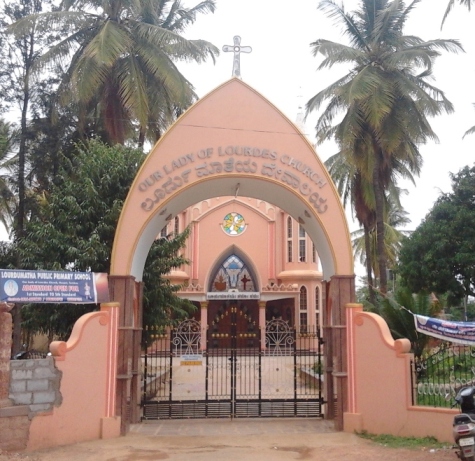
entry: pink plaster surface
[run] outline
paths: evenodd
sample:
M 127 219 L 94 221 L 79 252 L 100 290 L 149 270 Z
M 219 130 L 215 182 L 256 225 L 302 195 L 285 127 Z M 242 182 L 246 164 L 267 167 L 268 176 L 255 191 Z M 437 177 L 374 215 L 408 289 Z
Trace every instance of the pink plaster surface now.
M 197 255 L 198 265 L 197 269 L 198 283 L 205 287 L 209 284 L 206 277 L 211 275 L 210 270 L 220 258 L 220 254 L 215 252 L 219 249 L 224 255 L 235 244 L 242 252 L 247 255 L 253 255 L 252 261 L 255 265 L 253 269 L 256 276 L 263 277 L 258 282 L 259 287 L 267 283 L 268 275 L 270 271 L 269 264 L 269 249 L 267 244 L 268 236 L 268 221 L 255 208 L 244 205 L 240 202 L 230 203 L 221 199 L 220 203 L 211 202 L 216 206 L 199 219 L 200 227 L 199 246 L 200 250 Z M 242 214 L 251 228 L 247 230 L 237 238 L 230 238 L 219 226 L 225 214 L 230 210 Z M 204 251 L 212 247 L 214 251 Z M 186 266 L 184 270 L 190 270 Z
M 85 314 L 76 322 L 69 340 L 65 342 L 52 342 L 50 349 L 55 359 L 56 366 L 62 373 L 60 389 L 63 402 L 51 412 L 36 416 L 31 423 L 28 450 L 33 450 L 108 437 L 116 437 L 120 435 L 120 418 L 108 415 L 110 385 L 108 379 L 109 361 L 115 362 L 116 354 L 110 347 L 111 331 L 111 312 L 103 311 Z
M 194 285 L 199 286 L 205 291 L 209 285 L 212 269 L 222 256 L 237 251 L 242 255 L 247 256 L 253 271 L 257 278 L 257 286 L 264 287 L 272 280 L 286 285 L 305 282 L 309 295 L 309 308 L 314 306 L 313 294 L 317 286 L 321 286 L 322 272 L 317 258 L 315 262 L 311 256 L 312 244 L 310 238 L 306 241 L 308 257 L 305 262 L 296 261 L 287 262 L 287 219 L 274 219 L 276 214 L 286 217 L 287 215 L 277 207 L 263 202 L 253 198 L 241 197 L 235 198 L 231 196 L 214 198 L 198 203 L 180 215 L 184 227 L 194 224 L 191 239 L 192 243 L 185 248 L 185 257 L 193 263 L 171 272 L 167 277 L 172 283 L 179 284 L 193 280 Z M 231 211 L 244 215 L 248 228 L 237 237 L 230 237 L 221 228 L 223 217 Z M 298 229 L 296 224 L 293 240 L 295 255 L 294 259 L 298 259 Z
M 385 321 L 378 315 L 362 311 L 361 305 L 349 305 L 348 319 L 349 391 L 349 410 L 344 416 L 344 430 L 348 432 L 365 430 L 370 433 L 420 437 L 432 436 L 441 441 L 452 442 L 452 420 L 456 410 L 412 406 L 411 391 L 410 360 L 414 357 L 410 352 L 410 342 L 406 339 L 394 340 Z
M 353 257 L 345 214 L 338 194 L 323 164 L 308 141 L 285 116 L 260 94 L 238 79 L 232 79 L 219 87 L 192 106 L 167 132 L 153 148 L 137 175 L 123 209 L 120 219 L 112 256 L 111 275 L 131 274 L 133 257 L 139 243 L 139 239 L 157 210 L 166 206 L 184 191 L 194 186 L 209 190 L 211 181 L 229 179 L 231 194 L 237 181 L 254 180 L 263 188 L 272 183 L 285 188 L 294 196 L 299 196 L 304 202 L 308 197 L 304 194 L 300 197 L 299 190 L 285 184 L 279 179 L 274 179 L 259 173 L 264 165 L 274 162 L 280 168 L 286 168 L 279 161 L 261 157 L 250 158 L 257 166 L 256 174 L 235 171 L 229 174 L 223 171 L 218 174 L 200 177 L 194 170 L 197 165 L 206 162 L 223 161 L 231 157 L 219 155 L 219 146 L 223 149 L 227 146 L 250 146 L 277 152 L 279 160 L 284 154 L 296 159 L 316 172 L 327 184 L 321 189 L 313 183 L 313 188 L 325 197 L 328 210 L 321 214 L 314 212 L 311 204 L 305 206 L 315 214 L 306 218 L 310 222 L 317 221 L 329 243 L 336 274 L 353 275 Z M 190 171 L 187 182 L 165 196 L 153 211 L 147 212 L 142 209 L 142 203 L 152 193 L 154 188 L 159 187 L 168 179 L 167 175 L 147 192 L 141 192 L 139 186 L 143 184 L 157 172 L 162 172 L 175 163 L 179 157 L 191 154 L 195 160 L 171 171 L 169 177 L 178 177 L 186 168 Z M 222 237 L 218 226 L 222 219 L 220 215 L 212 236 L 218 240 Z M 209 150 L 210 158 L 199 159 L 200 149 Z M 236 161 L 244 158 L 233 156 Z M 262 242 L 267 242 L 267 234 Z M 200 239 L 204 237 L 200 231 Z

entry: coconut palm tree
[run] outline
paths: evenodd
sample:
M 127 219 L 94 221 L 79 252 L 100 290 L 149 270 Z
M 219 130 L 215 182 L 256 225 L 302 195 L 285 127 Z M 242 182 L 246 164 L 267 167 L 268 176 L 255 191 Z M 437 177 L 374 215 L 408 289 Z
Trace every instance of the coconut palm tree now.
M 420 38 L 403 34 L 404 25 L 410 13 L 420 0 L 413 0 L 407 8 L 402 0 L 361 0 L 359 9 L 352 13 L 347 13 L 343 7 L 330 0 L 322 0 L 318 7 L 344 27 L 345 35 L 349 36 L 349 45 L 340 44 L 320 38 L 311 44 L 314 56 L 321 54 L 323 59 L 319 66 L 320 70 L 339 64 L 349 66 L 348 72 L 308 101 L 306 108 L 308 114 L 326 104 L 317 122 L 316 128 L 319 141 L 331 138 L 335 139 L 346 162 L 352 164 L 364 183 L 371 185 L 372 194 L 365 194 L 366 205 L 374 210 L 380 283 L 380 289 L 384 294 L 387 288 L 386 271 L 386 253 L 384 249 L 384 211 L 385 193 L 392 184 L 396 184 L 398 178 L 409 173 L 418 175 L 421 163 L 418 145 L 437 138 L 428 121 L 428 117 L 453 111 L 453 107 L 442 91 L 430 84 L 434 60 L 444 51 L 457 52 L 463 49 L 457 40 L 435 40 L 425 41 Z M 367 200 L 371 196 L 374 204 Z
M 325 164 L 337 187 L 345 207 L 350 204 L 354 216 L 363 228 L 352 233 L 354 254 L 366 268 L 366 278 L 370 302 L 374 305 L 376 300 L 374 290 L 375 284 L 372 276 L 379 278 L 379 269 L 376 254 L 376 225 L 374 199 L 374 191 L 371 184 L 364 179 L 352 163 L 348 162 L 341 151 L 326 160 Z M 385 249 L 389 267 L 395 264 L 400 238 L 403 233 L 395 228 L 404 225 L 409 222 L 399 200 L 401 194 L 406 192 L 391 183 L 385 198 L 384 207 L 385 217 L 384 221 L 385 229 Z M 398 172 L 414 183 L 414 179 L 410 171 L 405 170 Z M 404 168 L 404 165 L 395 165 L 395 169 Z M 421 162 L 421 155 L 416 158 Z
M 449 0 L 449 2 L 446 10 L 443 17 L 441 26 L 442 28 L 448 15 L 450 13 L 456 2 L 455 0 Z M 458 3 L 463 6 L 466 6 L 470 12 L 472 4 L 475 4 L 473 0 L 458 0 Z
M 385 217 L 384 221 L 385 229 L 385 249 L 387 260 L 387 265 L 389 269 L 394 269 L 397 263 L 399 251 L 402 244 L 403 237 L 408 235 L 411 232 L 400 229 L 409 223 L 408 213 L 404 211 L 399 200 L 399 195 L 408 191 L 398 191 L 387 194 L 385 202 Z M 352 242 L 355 255 L 359 259 L 362 264 L 369 265 L 376 278 L 380 276 L 377 262 L 376 251 L 376 236 L 373 228 L 369 234 L 369 250 L 366 245 L 366 235 L 363 228 L 352 232 Z
M 475 133 L 475 126 L 473 126 L 467 130 L 464 134 L 463 138 L 468 135 L 473 134 Z M 475 104 L 473 104 L 474 106 L 475 108 Z
M 450 0 L 447 7 L 442 20 L 441 27 L 442 28 L 448 15 L 451 11 L 455 4 L 455 0 Z M 475 1 L 473 0 L 458 0 L 459 4 L 467 7 L 467 8 L 470 12 L 472 4 L 473 5 L 475 5 Z M 466 135 L 475 133 L 475 125 L 465 132 L 465 133 L 463 137 L 467 136 Z
M 59 89 L 60 103 L 77 105 L 80 125 L 84 133 L 92 126 L 100 126 L 102 136 L 108 143 L 123 143 L 134 132 L 143 143 L 144 137 L 152 131 L 156 139 L 175 115 L 188 107 L 196 98 L 192 85 L 177 68 L 175 62 L 181 60 L 203 62 L 209 57 L 214 59 L 219 52 L 215 46 L 203 40 L 187 40 L 181 35 L 187 25 L 192 24 L 200 13 L 215 12 L 215 0 L 205 0 L 192 8 L 183 7 L 181 0 L 63 0 L 59 11 L 36 14 L 25 18 L 12 25 L 10 30 L 20 36 L 33 21 L 42 30 L 67 30 L 67 34 L 46 52 L 39 61 L 40 65 L 66 63 L 66 70 Z
M 335 184 L 345 207 L 350 204 L 353 216 L 363 227 L 364 248 L 369 255 L 370 250 L 370 233 L 375 224 L 374 201 L 374 196 L 371 184 L 364 180 L 364 179 L 353 163 L 347 162 L 341 151 L 325 160 L 325 165 Z M 371 304 L 375 305 L 375 296 L 372 266 L 368 258 L 365 264 L 369 297 Z
M 12 124 L 0 118 L 0 223 L 4 226 L 7 233 L 11 234 L 15 214 L 17 210 L 18 204 L 17 196 L 13 191 L 13 185 L 15 182 L 15 170 L 18 169 L 18 156 L 15 152 L 18 145 L 20 136 L 18 130 L 14 128 Z

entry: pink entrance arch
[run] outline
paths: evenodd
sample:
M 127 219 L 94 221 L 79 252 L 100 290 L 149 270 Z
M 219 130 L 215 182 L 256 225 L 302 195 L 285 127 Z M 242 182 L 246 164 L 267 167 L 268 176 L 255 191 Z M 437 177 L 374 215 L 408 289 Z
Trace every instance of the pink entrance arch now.
M 339 396 L 337 414 L 342 428 L 342 417 L 346 399 L 345 304 L 354 301 L 354 278 L 353 257 L 346 217 L 337 192 L 323 164 L 306 138 L 281 112 L 261 95 L 239 79 L 234 78 L 219 87 L 195 104 L 176 122 L 153 148 L 136 176 L 120 217 L 113 248 L 110 281 L 112 297 L 122 305 L 118 396 L 120 407 L 118 411 L 127 426 L 126 410 L 127 400 L 131 398 L 132 410 L 131 421 L 138 420 L 137 404 L 133 400 L 137 394 L 140 331 L 141 327 L 141 284 L 144 265 L 150 247 L 166 223 L 184 209 L 202 200 L 215 197 L 236 195 L 257 198 L 276 205 L 300 222 L 316 246 L 322 265 L 324 279 L 327 281 L 326 308 L 323 319 L 327 361 L 327 400 L 331 402 L 335 393 Z M 327 416 L 332 417 L 334 405 L 329 404 Z

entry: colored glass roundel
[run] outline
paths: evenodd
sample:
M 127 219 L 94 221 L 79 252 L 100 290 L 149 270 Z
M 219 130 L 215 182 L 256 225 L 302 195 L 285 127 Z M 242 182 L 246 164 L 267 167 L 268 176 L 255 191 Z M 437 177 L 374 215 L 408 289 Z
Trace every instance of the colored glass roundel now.
M 247 226 L 245 222 L 244 218 L 240 213 L 231 212 L 226 215 L 223 220 L 222 228 L 228 235 L 233 236 L 237 236 L 243 233 Z

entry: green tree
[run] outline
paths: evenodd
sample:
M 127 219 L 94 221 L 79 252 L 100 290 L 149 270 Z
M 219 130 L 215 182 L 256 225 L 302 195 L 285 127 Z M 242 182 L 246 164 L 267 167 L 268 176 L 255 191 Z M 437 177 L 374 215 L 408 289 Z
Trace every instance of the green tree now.
M 434 298 L 427 293 L 421 292 L 417 294 L 413 294 L 411 290 L 406 287 L 401 287 L 396 290 L 393 296 L 385 297 L 379 308 L 374 311 L 382 316 L 385 320 L 389 328 L 394 339 L 408 338 L 411 343 L 412 351 L 417 359 L 421 357 L 426 347 L 430 340 L 430 336 L 418 332 L 415 328 L 414 318 L 412 314 L 418 314 L 430 317 L 436 316 L 440 310 L 440 305 Z
M 351 204 L 352 214 L 363 227 L 363 238 L 364 250 L 366 254 L 370 254 L 370 233 L 375 224 L 375 219 L 374 206 L 368 205 L 374 203 L 374 197 L 371 185 L 360 173 L 357 169 L 354 164 L 348 163 L 340 151 L 326 160 L 325 164 L 332 178 L 336 185 L 345 207 L 349 204 Z M 366 270 L 366 279 L 368 292 L 370 303 L 374 305 L 376 301 L 374 287 L 373 272 L 370 258 L 366 258 L 364 263 Z
M 26 269 L 72 270 L 109 273 L 112 248 L 116 228 L 122 207 L 137 171 L 146 156 L 139 150 L 122 147 L 109 147 L 98 141 L 93 141 L 85 145 L 77 146 L 77 152 L 70 160 L 66 158 L 51 192 L 38 196 L 39 213 L 31 218 L 27 224 L 25 237 L 18 242 L 17 248 Z M 144 271 L 144 306 L 147 318 L 153 317 L 163 323 L 172 321 L 190 310 L 193 306 L 188 301 L 177 298 L 175 294 L 178 288 L 162 278 L 165 273 L 186 263 L 179 251 L 188 236 L 184 234 L 155 242 L 150 251 Z M 24 325 L 31 332 L 41 332 L 51 336 L 67 337 L 74 322 L 80 315 L 93 309 L 95 305 L 50 305 L 43 304 L 25 306 L 22 310 Z
M 385 231 L 384 245 L 387 259 L 387 266 L 389 270 L 393 270 L 397 267 L 398 256 L 402 243 L 403 237 L 409 233 L 399 228 L 407 225 L 410 221 L 402 207 L 398 199 L 400 193 L 398 190 L 397 194 L 387 196 L 385 200 L 385 217 L 384 221 Z M 367 246 L 366 237 L 368 234 L 364 232 L 364 228 L 352 232 L 352 241 L 355 257 L 359 259 L 361 264 L 369 265 L 376 278 L 379 278 L 379 267 L 377 263 L 377 258 L 376 251 L 377 245 L 374 226 L 369 233 L 369 249 Z
M 24 222 L 27 216 L 26 198 L 27 194 L 26 181 L 28 169 L 29 142 L 31 135 L 28 124 L 31 103 L 34 98 L 35 92 L 40 84 L 40 78 L 32 71 L 40 55 L 44 52 L 46 43 L 53 40 L 47 30 L 40 30 L 37 21 L 32 20 L 25 24 L 21 34 L 11 34 L 5 33 L 11 25 L 27 17 L 31 18 L 41 13 L 43 9 L 51 5 L 50 0 L 16 0 L 18 1 L 5 3 L 0 13 L 0 23 L 2 30 L 4 46 L 8 49 L 8 63 L 6 68 L 10 74 L 10 78 L 4 82 L 3 88 L 4 102 L 15 106 L 20 112 L 16 188 L 18 196 L 18 202 L 15 217 L 14 234 L 19 237 L 23 236 Z
M 31 28 L 32 23 L 38 24 L 42 30 L 54 30 L 68 27 L 70 32 L 42 56 L 42 63 L 67 62 L 67 68 L 59 88 L 59 102 L 77 105 L 80 129 L 86 136 L 99 135 L 110 144 L 123 143 L 135 134 L 141 144 L 147 134 L 155 141 L 169 122 L 192 103 L 196 97 L 191 84 L 176 67 L 175 62 L 179 60 L 192 60 L 203 63 L 210 56 L 213 60 L 219 52 L 215 46 L 203 40 L 187 40 L 181 35 L 187 26 L 196 20 L 197 14 L 215 12 L 215 0 L 205 0 L 192 8 L 185 8 L 180 0 L 101 1 L 97 0 L 63 0 L 60 11 L 32 15 L 19 21 L 12 26 L 11 30 L 20 36 Z
M 143 323 L 145 325 L 175 325 L 189 316 L 195 309 L 194 305 L 187 300 L 183 300 L 177 297 L 176 293 L 181 287 L 178 285 L 172 285 L 168 279 L 163 277 L 173 269 L 178 267 L 186 261 L 180 256 L 180 252 L 189 236 L 189 228 L 186 231 L 178 235 L 170 236 L 166 238 L 162 238 L 155 242 L 150 251 L 146 261 L 144 277 Z
M 325 164 L 336 185 L 345 207 L 349 202 L 353 215 L 363 228 L 353 234 L 353 246 L 355 254 L 366 269 L 366 281 L 368 288 L 368 295 L 370 303 L 375 305 L 376 301 L 374 277 L 379 277 L 379 270 L 376 247 L 377 247 L 375 226 L 376 222 L 374 192 L 372 184 L 363 177 L 354 164 L 349 163 L 343 154 L 339 152 L 328 158 Z M 385 195 L 385 205 L 384 209 L 385 215 L 385 243 L 384 247 L 388 257 L 388 267 L 393 268 L 401 234 L 395 227 L 407 224 L 409 220 L 404 217 L 405 213 L 402 208 L 399 198 L 401 191 L 397 186 L 391 183 L 388 191 Z M 406 170 L 404 176 L 414 182 L 413 176 Z M 398 168 L 404 167 L 398 164 Z
M 466 304 L 469 296 L 475 296 L 475 166 L 471 168 L 467 166 L 455 174 L 451 174 L 452 182 L 452 192 L 441 195 L 431 210 L 419 226 L 403 243 L 399 257 L 399 270 L 403 283 L 414 292 L 424 290 L 428 292 L 443 293 L 449 294 L 449 304 L 458 301 L 462 301 Z
M 17 157 L 15 151 L 16 146 L 18 143 L 18 132 L 11 123 L 5 121 L 0 118 L 0 220 L 8 234 L 11 232 L 14 219 L 15 211 L 17 208 L 17 198 L 14 192 L 13 185 L 14 182 L 15 168 L 17 164 Z
M 380 284 L 380 289 L 384 294 L 387 289 L 386 267 L 387 259 L 384 244 L 385 225 L 384 220 L 385 193 L 401 177 L 407 177 L 408 173 L 418 175 L 421 163 L 418 145 L 436 137 L 426 117 L 454 110 L 444 93 L 427 82 L 432 75 L 432 67 L 441 50 L 457 52 L 463 49 L 456 40 L 435 40 L 425 41 L 417 37 L 403 35 L 403 29 L 411 11 L 420 0 L 414 0 L 407 8 L 401 0 L 361 0 L 359 9 L 352 13 L 347 13 L 343 7 L 330 0 L 322 0 L 318 6 L 344 28 L 345 35 L 349 37 L 350 45 L 340 44 L 320 38 L 311 44 L 315 56 L 321 54 L 324 58 L 319 66 L 319 70 L 342 64 L 350 67 L 346 74 L 310 99 L 307 104 L 307 113 L 318 110 L 324 102 L 328 102 L 318 120 L 316 128 L 319 141 L 334 138 L 339 146 L 339 153 L 360 177 L 365 191 L 362 196 L 367 208 L 374 211 Z M 343 112 L 343 119 L 336 118 Z M 369 194 L 368 185 L 372 188 Z

